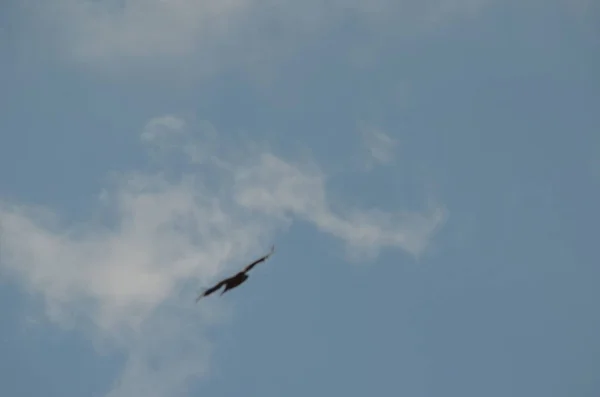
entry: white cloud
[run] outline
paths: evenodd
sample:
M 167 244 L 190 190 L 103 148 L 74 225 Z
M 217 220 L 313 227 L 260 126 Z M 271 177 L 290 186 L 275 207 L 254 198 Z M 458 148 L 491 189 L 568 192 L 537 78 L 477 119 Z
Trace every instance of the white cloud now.
M 123 349 L 128 360 L 119 380 L 108 395 L 112 397 L 153 397 L 174 396 L 185 389 L 186 382 L 206 373 L 210 346 L 201 336 L 202 328 L 222 319 L 223 309 L 216 300 L 196 306 L 194 300 L 199 285 L 206 285 L 217 277 L 234 270 L 249 257 L 261 254 L 272 242 L 276 231 L 289 227 L 296 218 L 310 222 L 319 230 L 346 242 L 351 252 L 376 254 L 382 247 L 396 247 L 418 256 L 445 218 L 445 211 L 439 206 L 424 214 L 388 214 L 377 210 L 341 209 L 328 199 L 324 175 L 316 165 L 296 165 L 268 152 L 255 154 L 242 148 L 230 150 L 220 143 L 211 124 L 202 124 L 203 139 L 198 140 L 184 121 L 172 115 L 150 120 L 141 137 L 146 144 L 172 150 L 189 159 L 192 170 L 175 180 L 168 180 L 162 174 L 124 173 L 115 185 L 103 191 L 100 202 L 108 209 L 106 224 L 65 225 L 49 210 L 5 203 L 0 205 L 0 269 L 20 282 L 28 292 L 42 299 L 49 317 L 58 323 L 84 330 L 97 342 Z M 240 160 L 239 151 L 245 151 L 250 160 Z M 203 150 L 207 136 L 213 150 Z M 203 173 L 192 171 L 196 164 L 201 164 Z M 170 137 L 180 144 L 169 143 Z M 207 182 L 218 180 L 218 186 Z
M 392 138 L 380 129 L 374 126 L 367 126 L 365 125 L 360 128 L 362 135 L 364 144 L 365 144 L 370 154 L 371 159 L 380 164 L 384 164 L 388 165 L 392 163 L 394 159 L 395 150 L 397 146 L 397 140 Z

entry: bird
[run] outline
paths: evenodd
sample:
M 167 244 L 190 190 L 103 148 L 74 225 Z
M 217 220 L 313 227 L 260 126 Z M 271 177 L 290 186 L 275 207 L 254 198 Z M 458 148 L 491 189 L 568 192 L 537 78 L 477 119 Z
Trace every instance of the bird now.
M 268 259 L 274 252 L 275 246 L 273 245 L 269 253 L 246 266 L 244 269 L 233 276 L 225 279 L 221 281 L 212 287 L 207 289 L 201 294 L 196 298 L 196 304 L 200 299 L 209 295 L 220 289 L 222 286 L 226 286 L 223 290 L 220 295 L 222 295 L 227 291 L 235 288 L 247 280 L 249 276 L 247 274 L 253 267 L 262 262 Z

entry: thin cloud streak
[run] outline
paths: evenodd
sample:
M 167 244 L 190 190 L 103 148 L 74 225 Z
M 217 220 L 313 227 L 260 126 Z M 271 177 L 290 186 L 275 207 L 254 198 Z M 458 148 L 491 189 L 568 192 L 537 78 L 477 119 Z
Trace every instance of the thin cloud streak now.
M 380 164 L 387 165 L 393 163 L 396 148 L 398 144 L 397 140 L 393 139 L 382 130 L 374 126 L 362 126 L 361 131 L 364 143 L 369 152 L 371 159 Z M 368 165 L 369 169 L 372 165 L 369 161 Z
M 288 1 L 274 3 L 255 0 L 170 0 L 126 0 L 122 2 L 73 0 L 29 0 L 27 7 L 22 7 L 19 15 L 24 35 L 37 34 L 42 48 L 49 48 L 60 57 L 96 70 L 120 70 L 133 65 L 138 73 L 142 66 L 164 71 L 164 66 L 183 68 L 187 64 L 194 73 L 213 72 L 243 64 L 250 68 L 261 68 L 285 55 L 291 49 L 343 26 L 349 16 L 372 32 L 392 31 L 407 35 L 434 27 L 465 15 L 469 16 L 482 8 L 491 0 L 437 0 L 429 1 L 413 0 L 335 1 L 326 3 L 315 1 L 296 2 Z

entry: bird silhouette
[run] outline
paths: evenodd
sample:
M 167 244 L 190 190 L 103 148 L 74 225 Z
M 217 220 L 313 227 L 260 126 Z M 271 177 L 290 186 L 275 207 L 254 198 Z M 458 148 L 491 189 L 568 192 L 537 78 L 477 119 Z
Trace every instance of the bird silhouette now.
M 247 280 L 249 276 L 247 274 L 253 267 L 262 262 L 268 259 L 274 252 L 274 244 L 269 253 L 246 266 L 244 269 L 233 276 L 225 279 L 221 281 L 212 287 L 207 289 L 201 294 L 197 297 L 196 301 L 197 303 L 200 299 L 209 295 L 220 289 L 222 286 L 226 286 L 223 290 L 220 295 L 222 295 L 227 291 L 235 288 Z

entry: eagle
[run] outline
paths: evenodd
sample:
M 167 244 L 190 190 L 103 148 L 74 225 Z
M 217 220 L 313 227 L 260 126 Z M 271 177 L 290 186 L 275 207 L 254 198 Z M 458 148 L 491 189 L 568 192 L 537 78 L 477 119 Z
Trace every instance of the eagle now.
M 253 267 L 262 262 L 266 260 L 273 254 L 275 246 L 273 245 L 269 253 L 246 266 L 244 269 L 233 276 L 223 280 L 218 283 L 212 287 L 207 289 L 201 294 L 197 297 L 196 302 L 197 302 L 202 298 L 207 296 L 220 289 L 224 285 L 225 287 L 220 295 L 222 295 L 229 290 L 235 288 L 247 280 L 249 276 L 246 273 L 250 271 Z

